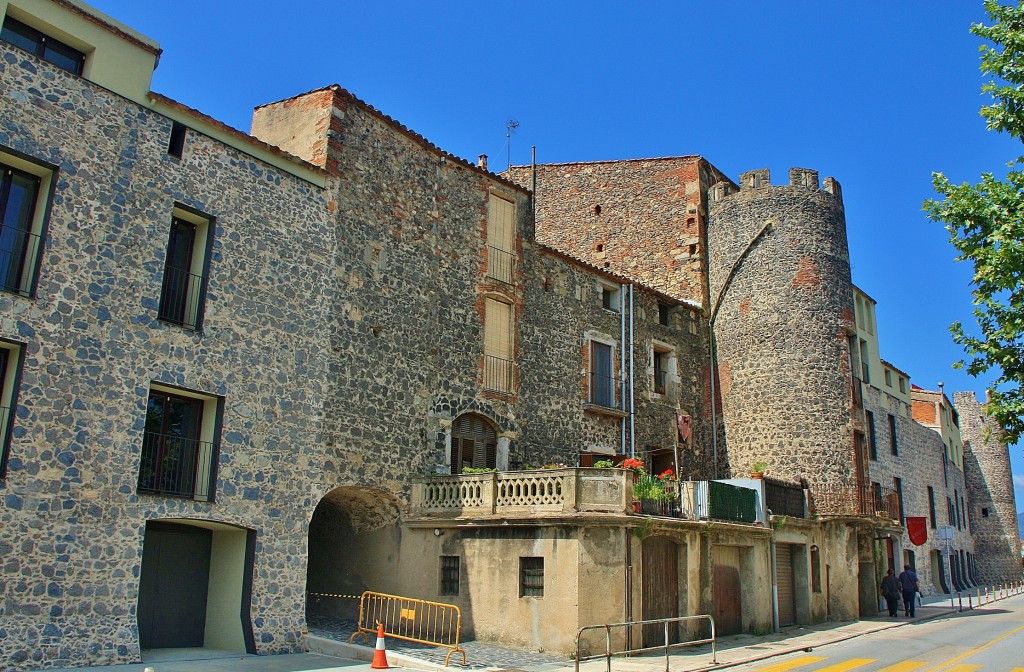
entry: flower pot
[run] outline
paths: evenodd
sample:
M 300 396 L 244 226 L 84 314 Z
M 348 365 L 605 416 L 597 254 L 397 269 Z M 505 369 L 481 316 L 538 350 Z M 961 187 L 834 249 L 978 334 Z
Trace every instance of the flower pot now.
M 765 473 L 761 472 L 752 472 L 751 474 L 751 478 L 756 479 L 762 479 Z
M 641 503 L 639 500 L 635 500 L 631 503 L 632 505 L 632 509 L 634 513 L 641 513 L 642 507 L 641 508 Z

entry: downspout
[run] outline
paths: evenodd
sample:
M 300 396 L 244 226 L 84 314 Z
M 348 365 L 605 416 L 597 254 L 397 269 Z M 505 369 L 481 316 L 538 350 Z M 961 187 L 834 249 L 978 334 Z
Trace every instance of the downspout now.
M 631 622 L 633 614 L 632 603 L 632 535 L 629 527 L 623 526 L 625 549 L 625 575 L 624 598 L 624 622 Z M 626 650 L 632 649 L 632 634 L 633 628 L 626 628 Z
M 619 290 L 620 340 L 620 359 L 619 398 L 624 409 L 626 407 L 625 392 L 625 387 L 624 383 L 626 372 L 626 345 L 625 341 L 626 337 L 625 316 L 625 293 L 620 285 Z M 620 454 L 626 455 L 627 416 L 623 416 L 620 421 Z M 632 448 L 629 453 L 630 457 L 634 457 Z
M 629 376 L 628 380 L 629 390 L 629 410 L 630 432 L 630 453 L 631 457 L 635 457 L 635 400 L 634 349 L 634 317 L 633 313 L 634 305 L 634 287 L 631 283 L 629 286 Z

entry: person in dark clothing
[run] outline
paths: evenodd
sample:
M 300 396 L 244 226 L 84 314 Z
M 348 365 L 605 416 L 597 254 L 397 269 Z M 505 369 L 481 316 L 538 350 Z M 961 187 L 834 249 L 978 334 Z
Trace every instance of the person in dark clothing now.
M 891 617 L 897 617 L 901 590 L 901 585 L 899 579 L 894 575 L 894 570 L 890 567 L 887 572 L 887 576 L 882 581 L 881 590 L 884 597 Z
M 915 572 L 912 571 L 909 564 L 906 564 L 898 579 L 901 587 L 905 610 L 905 616 L 914 617 L 915 613 L 915 608 L 916 594 L 918 591 L 918 578 Z

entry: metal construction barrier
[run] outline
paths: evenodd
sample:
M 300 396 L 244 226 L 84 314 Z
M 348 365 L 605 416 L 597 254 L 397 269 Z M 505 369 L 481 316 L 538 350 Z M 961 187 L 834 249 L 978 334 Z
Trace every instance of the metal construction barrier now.
M 376 637 L 378 625 L 383 623 L 386 636 L 411 642 L 450 649 L 445 658 L 446 667 L 453 653 L 460 652 L 466 666 L 466 651 L 460 647 L 461 623 L 461 610 L 454 605 L 374 592 L 365 590 L 360 597 L 359 616 L 357 630 L 350 638 L 350 643 L 358 636 L 362 636 L 364 642 L 369 642 L 370 637 Z
M 705 614 L 701 615 L 635 621 L 601 625 L 586 626 L 579 629 L 575 642 L 575 671 L 579 672 L 580 661 L 595 660 L 601 658 L 606 658 L 607 671 L 611 672 L 611 657 L 616 656 L 624 656 L 663 649 L 665 653 L 665 671 L 669 672 L 669 653 L 672 647 L 684 647 L 711 644 L 712 664 L 717 664 L 715 623 L 713 617 Z M 657 646 L 625 649 L 620 651 L 612 651 L 612 629 L 630 628 L 653 624 L 663 624 L 664 644 Z M 669 643 L 669 625 L 706 619 L 710 624 L 710 638 L 676 643 Z M 605 630 L 605 653 L 580 656 L 580 640 L 583 633 L 591 630 Z

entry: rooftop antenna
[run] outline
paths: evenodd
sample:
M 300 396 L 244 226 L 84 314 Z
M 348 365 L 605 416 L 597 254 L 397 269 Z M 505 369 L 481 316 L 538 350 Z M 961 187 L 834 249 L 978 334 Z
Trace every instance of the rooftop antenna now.
M 512 131 L 518 128 L 520 124 L 518 121 L 510 119 L 507 123 L 507 145 L 508 167 L 511 168 L 511 137 Z

